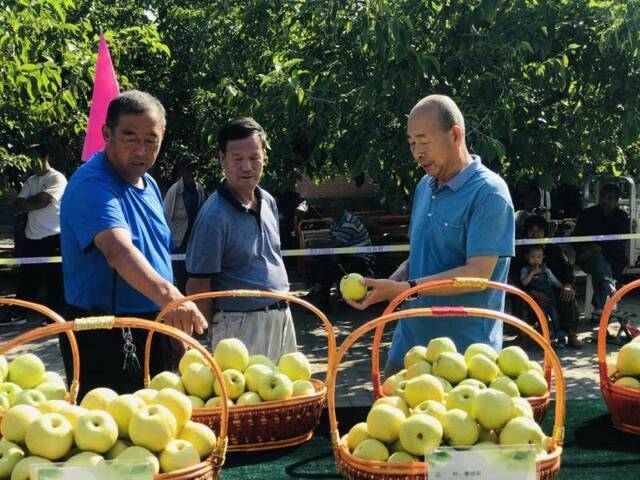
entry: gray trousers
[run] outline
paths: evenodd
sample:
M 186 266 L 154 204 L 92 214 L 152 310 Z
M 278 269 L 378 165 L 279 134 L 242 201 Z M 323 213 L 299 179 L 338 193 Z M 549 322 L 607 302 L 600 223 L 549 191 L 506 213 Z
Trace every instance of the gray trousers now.
M 282 310 L 272 310 L 248 312 L 235 312 L 219 311 L 214 314 L 212 332 L 211 347 L 213 352 L 219 341 L 225 338 L 237 338 L 243 341 L 247 347 L 250 355 L 259 354 L 267 356 L 276 364 L 283 354 L 297 351 L 296 336 L 291 311 L 288 307 Z

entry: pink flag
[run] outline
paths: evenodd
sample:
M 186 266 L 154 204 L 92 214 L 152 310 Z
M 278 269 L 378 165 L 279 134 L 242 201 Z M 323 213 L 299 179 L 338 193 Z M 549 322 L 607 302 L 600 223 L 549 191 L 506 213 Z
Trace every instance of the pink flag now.
M 91 106 L 89 116 L 87 129 L 81 158 L 84 163 L 92 154 L 104 148 L 104 142 L 101 130 L 105 122 L 108 106 L 111 100 L 119 94 L 119 88 L 108 47 L 104 36 L 100 34 L 99 45 Z

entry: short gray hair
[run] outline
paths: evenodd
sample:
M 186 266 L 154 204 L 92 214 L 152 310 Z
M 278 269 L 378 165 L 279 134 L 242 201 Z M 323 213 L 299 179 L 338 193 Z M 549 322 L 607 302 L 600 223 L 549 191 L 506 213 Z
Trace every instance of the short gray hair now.
M 443 130 L 448 131 L 455 125 L 459 126 L 464 134 L 465 132 L 465 120 L 459 108 L 452 98 L 445 95 L 434 94 L 423 98 L 412 109 L 411 114 L 428 111 L 435 109 L 437 114 L 438 122 Z

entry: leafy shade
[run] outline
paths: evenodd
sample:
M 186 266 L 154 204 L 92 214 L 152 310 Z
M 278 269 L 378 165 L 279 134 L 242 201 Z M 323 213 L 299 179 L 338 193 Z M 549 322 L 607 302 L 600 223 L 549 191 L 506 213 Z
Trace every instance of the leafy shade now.
M 405 137 L 406 115 L 418 99 L 431 92 L 450 94 L 460 105 L 467 120 L 467 140 L 472 151 L 479 153 L 487 164 L 510 179 L 534 178 L 547 188 L 560 179 L 575 180 L 591 172 L 636 173 L 640 164 L 640 95 L 640 2 L 636 0 L 597 1 L 541 0 L 471 0 L 459 3 L 424 0 L 299 1 L 285 0 L 217 0 L 119 1 L 116 8 L 103 1 L 43 0 L 19 3 L 9 10 L 0 2 L 0 46 L 0 82 L 0 168 L 9 172 L 25 167 L 24 147 L 45 135 L 53 136 L 65 147 L 70 166 L 77 164 L 88 110 L 98 28 L 105 29 L 122 87 L 144 88 L 160 96 L 168 110 L 168 128 L 159 173 L 168 178 L 178 157 L 189 152 L 200 158 L 199 173 L 211 186 L 218 177 L 216 134 L 222 123 L 238 115 L 252 115 L 267 129 L 271 143 L 265 185 L 276 192 L 290 189 L 305 171 L 318 181 L 340 174 L 355 179 L 366 173 L 381 186 L 381 201 L 394 209 L 405 206 L 421 173 L 410 156 Z

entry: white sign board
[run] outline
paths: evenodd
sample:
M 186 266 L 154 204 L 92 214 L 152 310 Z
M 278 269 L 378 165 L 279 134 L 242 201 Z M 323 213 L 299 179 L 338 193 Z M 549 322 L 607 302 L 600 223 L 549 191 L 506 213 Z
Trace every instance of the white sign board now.
M 428 470 L 427 479 L 432 480 L 536 480 L 536 447 L 527 445 L 521 446 L 498 446 L 476 447 L 469 449 L 457 449 L 453 447 L 440 447 L 427 455 Z
M 64 464 L 33 466 L 30 472 L 30 478 L 37 480 L 153 480 L 154 474 L 151 464 L 129 465 L 113 463 L 89 467 L 65 467 Z

